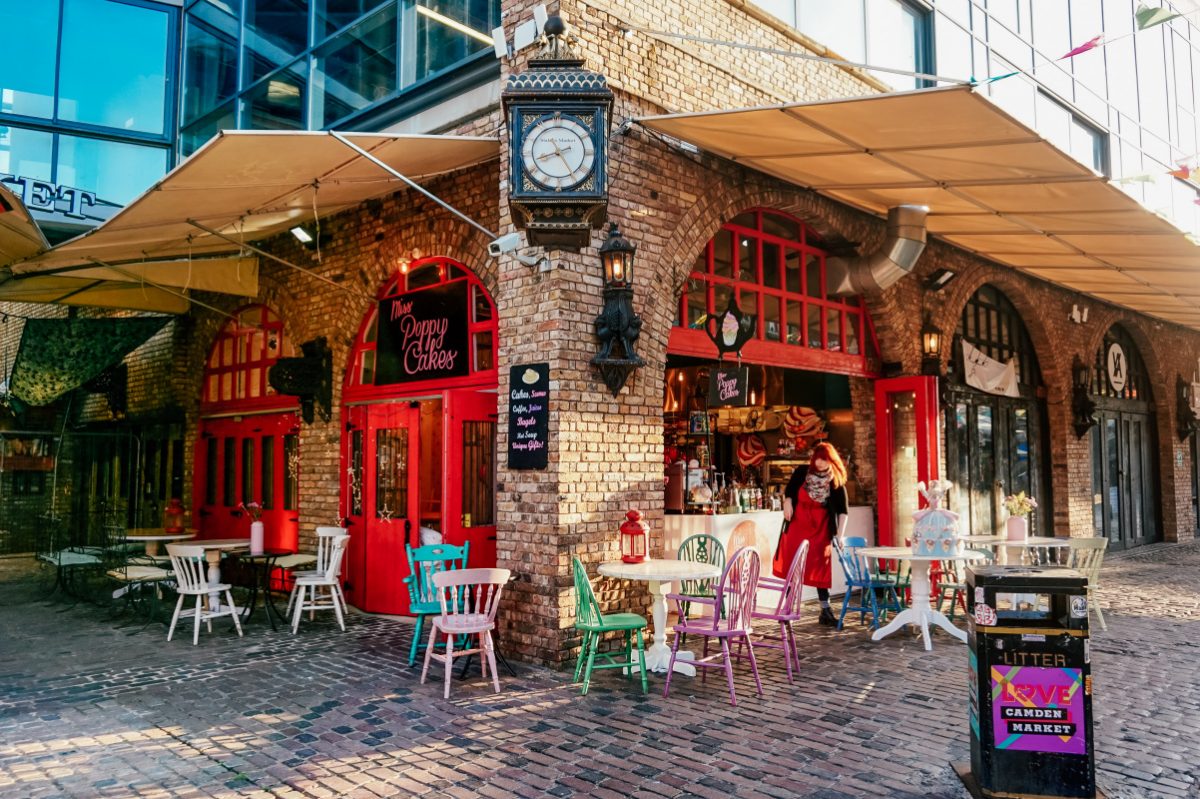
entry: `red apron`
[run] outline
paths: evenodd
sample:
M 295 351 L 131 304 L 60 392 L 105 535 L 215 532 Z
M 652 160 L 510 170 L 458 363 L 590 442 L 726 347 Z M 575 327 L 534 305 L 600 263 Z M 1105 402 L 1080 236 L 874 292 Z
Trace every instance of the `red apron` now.
M 830 588 L 832 584 L 830 521 L 828 508 L 812 500 L 805 488 L 801 486 L 794 506 L 792 518 L 785 532 L 780 538 L 772 564 L 773 572 L 777 577 L 785 578 L 794 556 L 803 541 L 810 542 L 804 570 L 804 585 L 816 588 Z

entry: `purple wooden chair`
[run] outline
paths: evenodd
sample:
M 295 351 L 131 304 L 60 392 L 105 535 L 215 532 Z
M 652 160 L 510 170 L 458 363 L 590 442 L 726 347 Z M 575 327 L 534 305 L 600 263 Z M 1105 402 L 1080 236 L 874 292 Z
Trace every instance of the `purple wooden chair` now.
M 761 610 L 755 607 L 751 618 L 775 621 L 779 626 L 779 643 L 770 643 L 777 639 L 773 636 L 763 635 L 757 645 L 784 651 L 789 683 L 793 682 L 793 661 L 798 671 L 800 664 L 792 624 L 800 619 L 805 565 L 810 543 L 805 540 L 795 553 L 786 577 L 782 579 L 769 575 L 759 579 L 759 588 L 780 592 L 774 611 Z M 738 654 L 740 659 L 742 645 L 739 641 Z
M 697 597 L 670 593 L 666 598 L 675 600 L 679 611 L 679 622 L 674 628 L 675 635 L 664 687 L 664 697 L 668 696 L 671 678 L 683 635 L 705 636 L 703 657 L 689 663 L 700 668 L 724 667 L 732 705 L 737 706 L 730 650 L 730 640 L 745 641 L 758 695 L 762 697 L 762 688 L 750 637 L 760 566 L 759 554 L 753 547 L 742 547 L 729 559 L 712 598 Z M 705 615 L 690 620 L 683 611 L 684 602 L 705 608 Z M 708 656 L 708 638 L 717 638 L 721 645 L 721 654 Z M 721 663 L 715 662 L 719 656 Z

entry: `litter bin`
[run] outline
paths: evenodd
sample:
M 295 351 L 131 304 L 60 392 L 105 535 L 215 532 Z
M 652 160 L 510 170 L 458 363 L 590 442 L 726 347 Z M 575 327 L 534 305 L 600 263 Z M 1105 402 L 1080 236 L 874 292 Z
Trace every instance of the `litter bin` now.
M 982 797 L 1096 797 L 1091 713 L 1092 707 L 1086 578 L 1074 570 L 1053 566 L 978 566 L 968 570 L 971 760 L 971 771 Z

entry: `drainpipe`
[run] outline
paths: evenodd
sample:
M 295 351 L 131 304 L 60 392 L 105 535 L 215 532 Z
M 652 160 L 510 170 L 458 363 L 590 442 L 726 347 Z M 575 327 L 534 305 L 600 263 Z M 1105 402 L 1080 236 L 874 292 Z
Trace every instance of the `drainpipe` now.
M 832 296 L 843 296 L 863 294 L 878 294 L 910 273 L 926 245 L 926 231 L 925 222 L 929 207 L 917 205 L 899 205 L 888 210 L 887 238 L 883 246 L 872 254 L 850 258 L 830 257 L 826 259 L 826 282 L 828 294 Z

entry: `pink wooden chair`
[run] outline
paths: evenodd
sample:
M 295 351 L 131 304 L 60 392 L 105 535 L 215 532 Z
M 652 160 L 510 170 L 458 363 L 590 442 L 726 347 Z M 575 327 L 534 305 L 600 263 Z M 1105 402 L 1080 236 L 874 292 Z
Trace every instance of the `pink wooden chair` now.
M 792 624 L 800 619 L 805 564 L 809 549 L 809 541 L 804 541 L 795 553 L 786 577 L 782 580 L 771 575 L 760 577 L 759 588 L 779 592 L 779 597 L 774 611 L 763 610 L 755 607 L 752 613 L 752 619 L 772 620 L 779 624 L 779 644 L 773 643 L 776 637 L 763 635 L 757 645 L 784 651 L 789 683 L 793 682 L 793 661 L 798 670 L 800 665 Z M 738 652 L 740 658 L 742 645 L 739 641 Z
M 473 568 L 436 572 L 432 576 L 441 608 L 441 615 L 433 618 L 420 683 L 425 683 L 431 659 L 437 659 L 445 663 L 445 681 L 444 698 L 449 699 L 453 659 L 464 655 L 481 654 L 481 673 L 485 680 L 490 665 L 496 694 L 500 688 L 491 630 L 495 628 L 495 618 L 502 589 L 512 575 L 508 569 Z M 479 646 L 473 649 L 453 650 L 456 637 L 477 635 Z M 438 634 L 445 635 L 445 654 L 434 652 Z
M 673 670 L 681 641 L 684 635 L 705 636 L 704 653 L 701 659 L 690 661 L 691 665 L 701 668 L 724 667 L 732 705 L 736 706 L 736 699 L 729 641 L 743 641 L 746 645 L 758 695 L 762 697 L 762 688 L 750 637 L 761 559 L 753 547 L 742 547 L 728 560 L 713 598 L 693 597 L 680 594 L 668 594 L 666 598 L 675 600 L 680 612 L 664 687 L 664 698 L 668 695 Z M 701 617 L 689 619 L 682 611 L 684 602 L 707 609 Z M 717 638 L 721 645 L 721 654 L 708 656 L 708 638 Z M 719 656 L 721 663 L 715 662 Z

